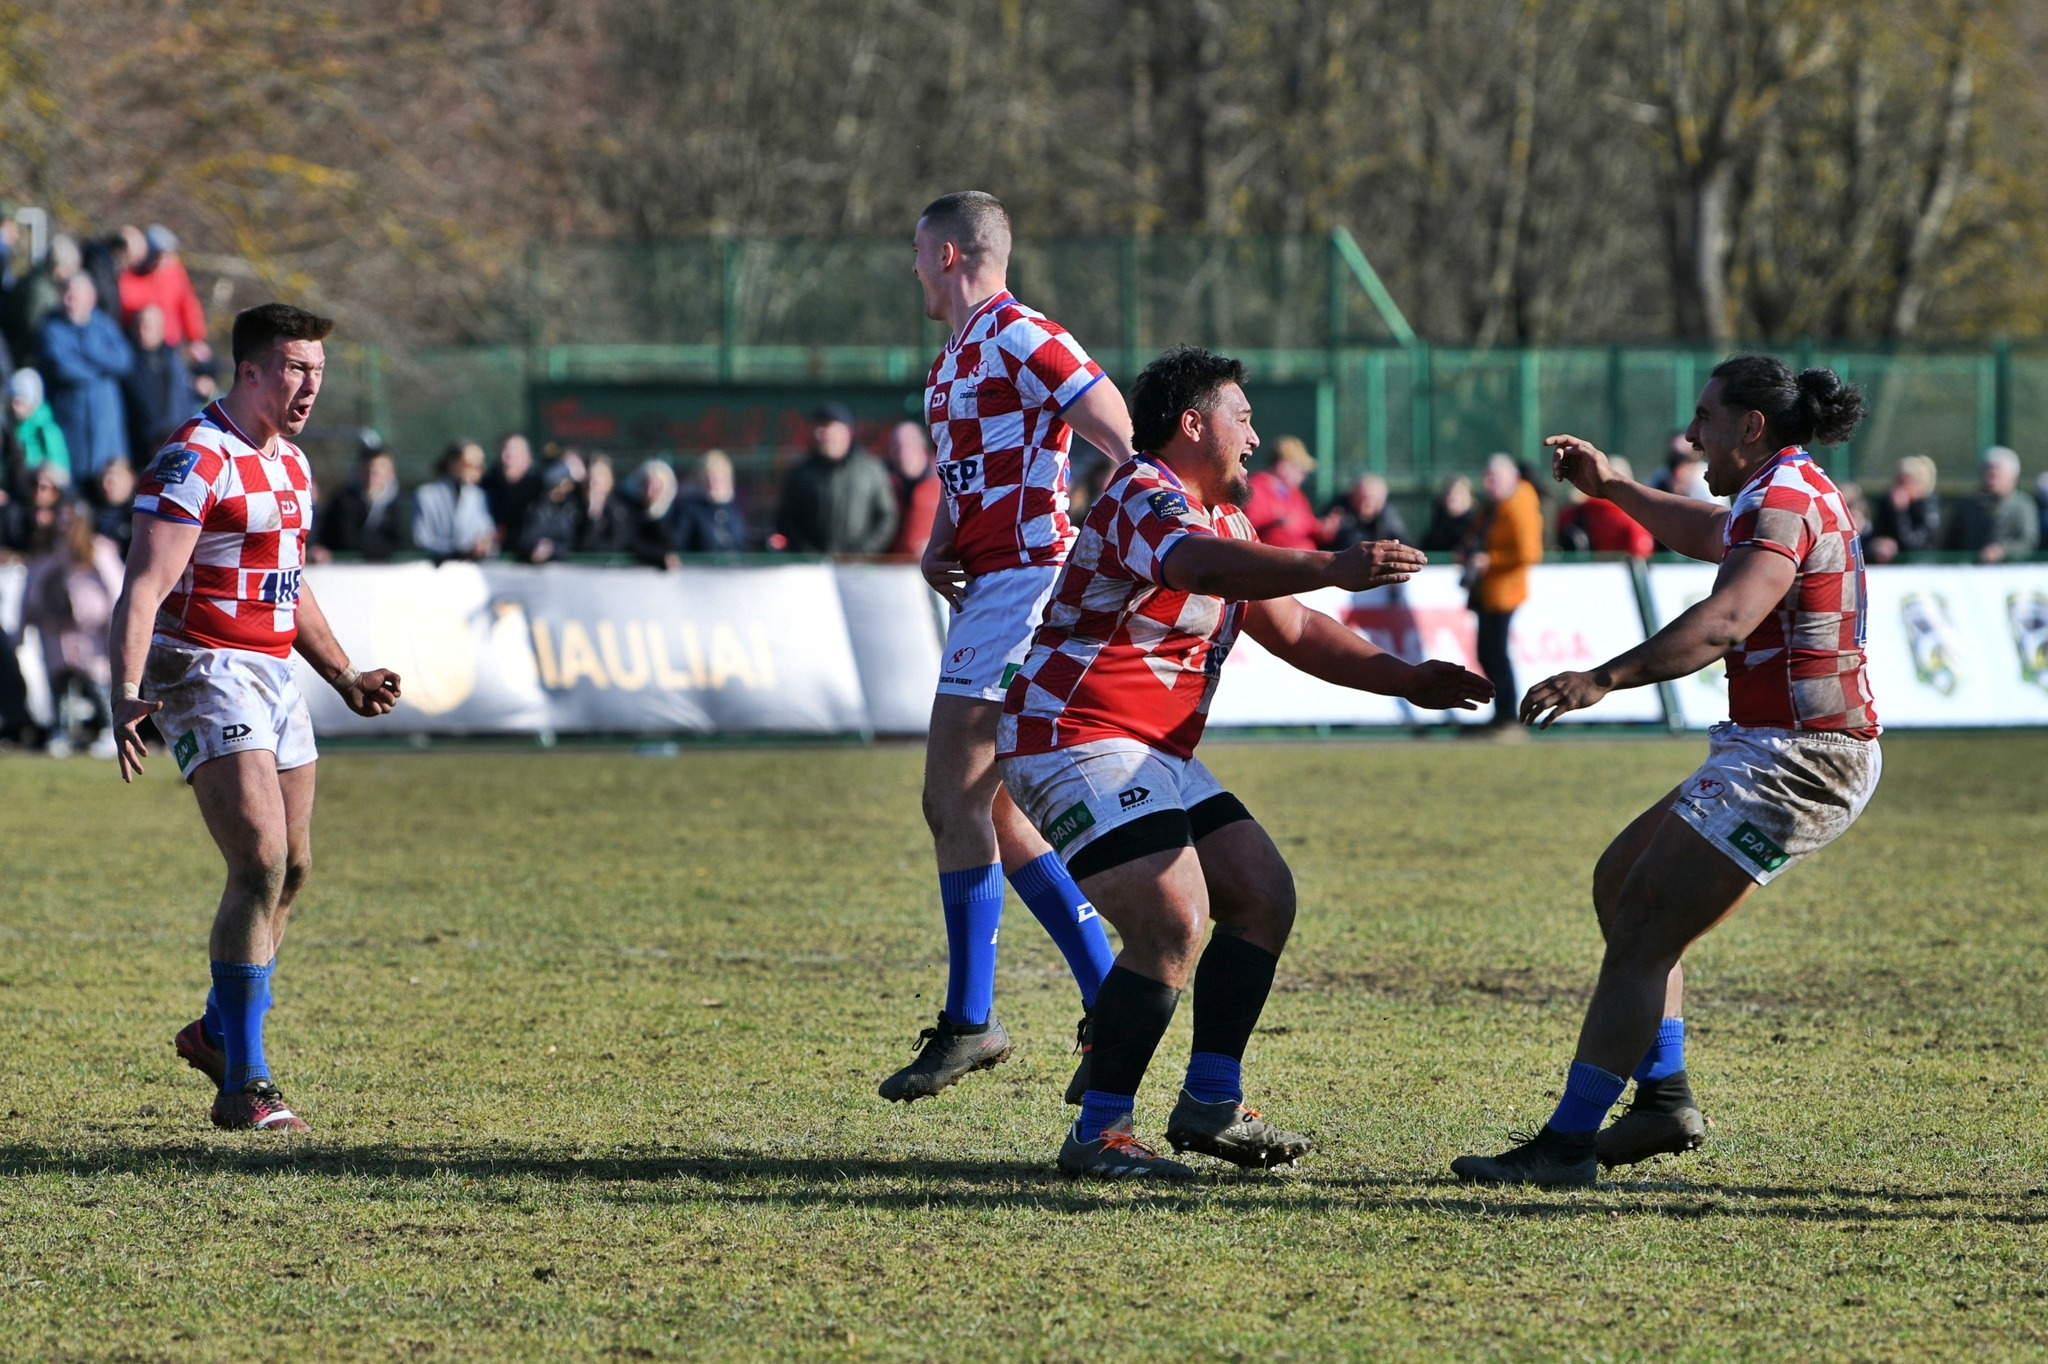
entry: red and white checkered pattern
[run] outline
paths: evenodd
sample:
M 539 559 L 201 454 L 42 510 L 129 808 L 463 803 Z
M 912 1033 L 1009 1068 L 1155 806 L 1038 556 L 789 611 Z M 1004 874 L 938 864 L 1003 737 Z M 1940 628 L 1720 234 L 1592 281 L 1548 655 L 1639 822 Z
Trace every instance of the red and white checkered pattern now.
M 1022 670 L 1009 686 L 998 738 L 998 755 L 1038 754 L 1106 738 L 1132 738 L 1178 758 L 1190 757 L 1201 736 L 1212 696 L 1244 615 L 1244 603 L 1171 590 L 1163 584 L 1161 565 L 1175 545 L 1190 535 L 1256 541 L 1256 532 L 1239 508 L 1225 504 L 1205 509 L 1189 495 L 1170 469 L 1143 455 L 1121 466 L 1084 521 Z
M 935 446 L 936 466 L 954 523 L 959 560 L 970 574 L 1062 562 L 1075 534 L 1067 513 L 1071 431 L 1059 415 L 1104 375 L 1065 329 L 1002 292 L 981 307 L 935 361 L 928 376 L 924 408 Z
M 305 532 L 312 519 L 311 469 L 302 451 L 280 436 L 272 453 L 266 454 L 238 430 L 216 402 L 185 424 L 156 456 L 141 480 L 134 506 L 137 513 L 201 527 L 191 560 L 157 616 L 156 632 L 161 639 L 212 648 L 236 648 L 282 657 L 290 653 L 295 637 Z
M 1727 658 L 1732 720 L 1740 726 L 1841 732 L 1872 739 L 1880 733 L 1864 657 L 1867 609 L 1863 559 L 1855 525 L 1835 485 L 1803 449 L 1788 446 L 1738 493 L 1723 529 L 1726 551 L 1747 546 L 1785 555 L 1798 567 L 1794 584 L 1781 603 Z

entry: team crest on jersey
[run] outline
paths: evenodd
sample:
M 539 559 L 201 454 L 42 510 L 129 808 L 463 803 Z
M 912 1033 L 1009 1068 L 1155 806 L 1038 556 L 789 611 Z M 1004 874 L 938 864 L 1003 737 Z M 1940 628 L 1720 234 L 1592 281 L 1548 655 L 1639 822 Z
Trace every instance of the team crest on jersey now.
M 1176 519 L 1187 515 L 1189 511 L 1189 504 L 1185 495 L 1177 491 L 1161 490 L 1150 494 L 1147 500 L 1153 514 L 1162 519 Z
M 1724 794 L 1726 789 L 1725 783 L 1714 777 L 1704 776 L 1695 781 L 1687 794 L 1703 800 L 1717 800 Z
M 186 478 L 193 471 L 200 457 L 200 452 L 188 446 L 167 447 L 161 452 L 147 475 L 166 487 L 170 487 Z

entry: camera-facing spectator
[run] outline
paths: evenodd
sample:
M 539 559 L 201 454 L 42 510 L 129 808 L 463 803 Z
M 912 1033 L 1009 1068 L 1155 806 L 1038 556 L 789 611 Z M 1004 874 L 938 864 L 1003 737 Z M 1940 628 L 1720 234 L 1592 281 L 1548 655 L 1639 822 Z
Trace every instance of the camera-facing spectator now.
M 650 458 L 636 470 L 630 483 L 635 505 L 629 548 L 636 561 L 651 567 L 674 569 L 679 563 L 674 512 L 679 486 L 675 471 L 664 461 Z
M 496 460 L 481 480 L 481 488 L 497 531 L 499 542 L 509 552 L 514 550 L 523 531 L 528 510 L 544 493 L 541 473 L 535 466 L 531 444 L 523 434 L 511 433 L 502 439 Z
M 45 465 L 53 466 L 69 481 L 70 465 L 66 440 L 46 400 L 43 380 L 37 369 L 25 368 L 16 370 L 8 382 L 8 400 L 4 450 L 0 450 L 0 500 L 26 495 L 36 472 Z
M 1316 460 L 1301 440 L 1292 436 L 1280 436 L 1274 443 L 1274 455 L 1268 468 L 1250 476 L 1250 496 L 1243 510 L 1262 542 L 1282 548 L 1306 550 L 1321 549 L 1326 532 L 1302 486 L 1316 467 Z
M 899 514 L 899 526 L 890 553 L 921 558 L 930 538 L 941 498 L 941 486 L 935 469 L 927 431 L 922 423 L 904 420 L 892 428 L 886 457 Z
M 438 562 L 451 559 L 482 560 L 491 556 L 498 533 L 481 486 L 485 460 L 482 448 L 471 440 L 450 442 L 438 463 L 436 478 L 415 490 L 412 533 L 415 546 Z
M 1997 563 L 2031 554 L 2039 543 L 2040 517 L 2032 498 L 2020 491 L 2021 466 L 2017 454 L 2007 447 L 1995 446 L 1985 451 L 1982 461 L 1982 493 L 1964 500 L 1956 507 L 1947 538 L 1947 549 L 1976 555 L 1980 562 Z
M 618 489 L 615 467 L 609 456 L 598 452 L 588 462 L 585 478 L 578 499 L 581 511 L 575 545 L 577 552 L 593 554 L 617 554 L 625 552 L 631 542 L 635 509 Z
M 697 486 L 675 504 L 676 542 L 679 552 L 689 554 L 728 554 L 744 552 L 749 546 L 749 529 L 743 507 L 738 502 L 734 466 L 724 451 L 712 449 L 703 456 Z
M 133 363 L 122 381 L 122 388 L 130 458 L 146 463 L 194 411 L 190 374 L 182 356 L 166 338 L 163 310 L 151 303 L 134 314 L 131 324 L 133 335 Z
M 1542 560 L 1543 520 L 1540 497 L 1526 470 L 1508 454 L 1498 453 L 1489 458 L 1482 482 L 1489 502 L 1483 540 L 1466 558 L 1466 574 L 1470 589 L 1469 607 L 1477 616 L 1477 655 L 1482 669 L 1495 688 L 1495 703 L 1489 726 L 1499 732 L 1513 727 L 1519 699 L 1509 646 L 1512 614 L 1528 599 L 1528 568 Z
M 1475 497 L 1470 477 L 1460 474 L 1446 478 L 1432 503 L 1430 524 L 1425 531 L 1420 548 L 1433 553 L 1463 553 L 1472 537 L 1476 513 Z
M 2048 546 L 2048 471 L 2044 471 L 2036 480 L 2035 497 L 2039 510 L 2039 527 L 2037 537 L 2037 550 Z
M 579 532 L 582 512 L 579 495 L 583 471 L 580 460 L 573 452 L 549 463 L 540 474 L 541 496 L 528 505 L 515 545 L 515 556 L 525 563 L 544 563 L 574 551 Z
M 1568 484 L 1568 502 L 1560 510 L 1556 521 L 1559 547 L 1583 552 L 1620 553 L 1636 558 L 1648 558 L 1655 550 L 1655 540 L 1648 531 L 1611 501 L 1589 497 Z M 1633 479 L 1632 468 L 1626 459 L 1616 456 L 1609 460 L 1618 477 Z
M 178 252 L 178 237 L 164 224 L 152 224 L 145 233 L 129 225 L 120 232 L 125 245 L 125 266 L 118 278 L 118 302 L 123 323 L 131 324 L 146 308 L 155 307 L 161 311 L 163 344 L 179 351 L 184 358 L 197 362 L 211 359 L 206 315 Z
M 1872 516 L 1868 548 L 1872 563 L 1892 563 L 1903 553 L 1919 553 L 1938 549 L 1941 544 L 1942 519 L 1940 501 L 1936 493 L 1937 468 L 1933 460 L 1923 454 L 1902 458 L 1887 495 L 1877 503 Z
M 372 562 L 386 562 L 411 544 L 406 525 L 406 507 L 393 458 L 379 432 L 365 427 L 359 434 L 357 466 L 346 483 L 325 504 L 318 504 L 317 545 L 328 553 L 350 553 Z
M 62 517 L 66 515 L 70 482 L 64 471 L 51 464 L 44 464 L 34 471 L 24 495 L 0 509 L 0 549 L 31 557 L 47 553 L 55 543 L 62 527 Z
M 60 232 L 51 238 L 44 260 L 21 276 L 7 293 L 0 321 L 4 326 L 11 351 L 18 360 L 25 361 L 36 353 L 43 322 L 61 310 L 63 293 L 69 279 L 82 269 L 82 255 L 76 239 Z
M 92 722 L 75 733 L 63 717 L 48 744 L 52 756 L 66 756 L 87 727 L 95 734 L 91 751 L 95 757 L 114 757 L 114 739 L 110 724 L 110 668 L 108 656 L 108 627 L 124 574 L 117 546 L 96 532 L 93 519 L 82 508 L 60 507 L 55 518 L 53 544 L 31 567 L 23 598 L 23 623 L 35 626 L 42 641 L 50 692 L 60 717 L 70 716 L 73 696 L 85 702 L 92 713 Z
M 887 551 L 895 539 L 898 522 L 897 506 L 886 468 L 877 458 L 854 447 L 853 414 L 840 403 L 828 403 L 814 412 L 814 425 L 808 454 L 786 476 L 776 522 L 779 547 L 802 553 L 843 554 L 877 554 Z
M 74 480 L 91 481 L 108 462 L 129 453 L 121 382 L 133 365 L 133 351 L 117 325 L 98 305 L 98 293 L 90 277 L 82 271 L 72 276 L 65 285 L 62 310 L 45 319 L 39 341 L 50 405 L 65 438 Z
M 98 482 L 93 518 L 96 533 L 112 544 L 122 560 L 126 558 L 133 537 L 133 503 L 138 480 L 135 470 L 128 459 L 117 459 L 102 470 Z
M 1378 474 L 1364 473 L 1356 480 L 1345 500 L 1332 510 L 1330 519 L 1331 533 L 1324 547 L 1339 552 L 1356 544 L 1391 540 L 1411 545 L 1413 541 L 1398 511 L 1390 502 L 1388 482 Z

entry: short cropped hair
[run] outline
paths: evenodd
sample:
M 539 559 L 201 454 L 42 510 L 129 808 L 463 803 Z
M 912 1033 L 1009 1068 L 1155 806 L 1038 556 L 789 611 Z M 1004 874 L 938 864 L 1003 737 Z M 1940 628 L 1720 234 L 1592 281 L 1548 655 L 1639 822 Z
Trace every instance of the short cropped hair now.
M 233 323 L 231 347 L 235 365 L 260 359 L 280 342 L 325 340 L 335 325 L 333 320 L 287 304 L 272 302 L 239 312 Z
M 1181 415 L 1190 409 L 1209 413 L 1222 387 L 1231 384 L 1243 385 L 1247 374 L 1242 361 L 1213 353 L 1201 347 L 1185 346 L 1167 350 L 1146 366 L 1132 386 L 1129 404 L 1133 422 L 1133 445 L 1140 452 L 1156 453 L 1168 445 L 1179 428 Z
M 1010 217 L 1000 201 L 986 192 L 970 190 L 946 194 L 928 204 L 921 215 L 931 232 L 956 245 L 967 260 L 975 266 L 1007 263 L 1012 242 Z

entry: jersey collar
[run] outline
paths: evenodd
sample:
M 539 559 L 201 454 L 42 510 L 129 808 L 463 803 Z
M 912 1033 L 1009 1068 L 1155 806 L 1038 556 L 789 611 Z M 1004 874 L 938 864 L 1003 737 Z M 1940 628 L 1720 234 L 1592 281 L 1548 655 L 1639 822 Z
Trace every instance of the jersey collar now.
M 228 416 L 222 402 L 216 400 L 209 404 L 206 410 L 215 421 L 263 458 L 274 459 L 279 458 L 279 452 L 272 450 L 266 450 L 254 441 Z
M 1811 456 L 1802 446 L 1790 445 L 1781 449 L 1744 484 L 1741 492 L 1745 492 L 1785 465 L 1802 462 L 1810 462 Z
M 1005 303 L 1015 302 L 1010 290 L 1003 289 L 979 306 L 953 338 L 949 340 L 947 348 L 949 352 L 958 349 L 992 311 Z

